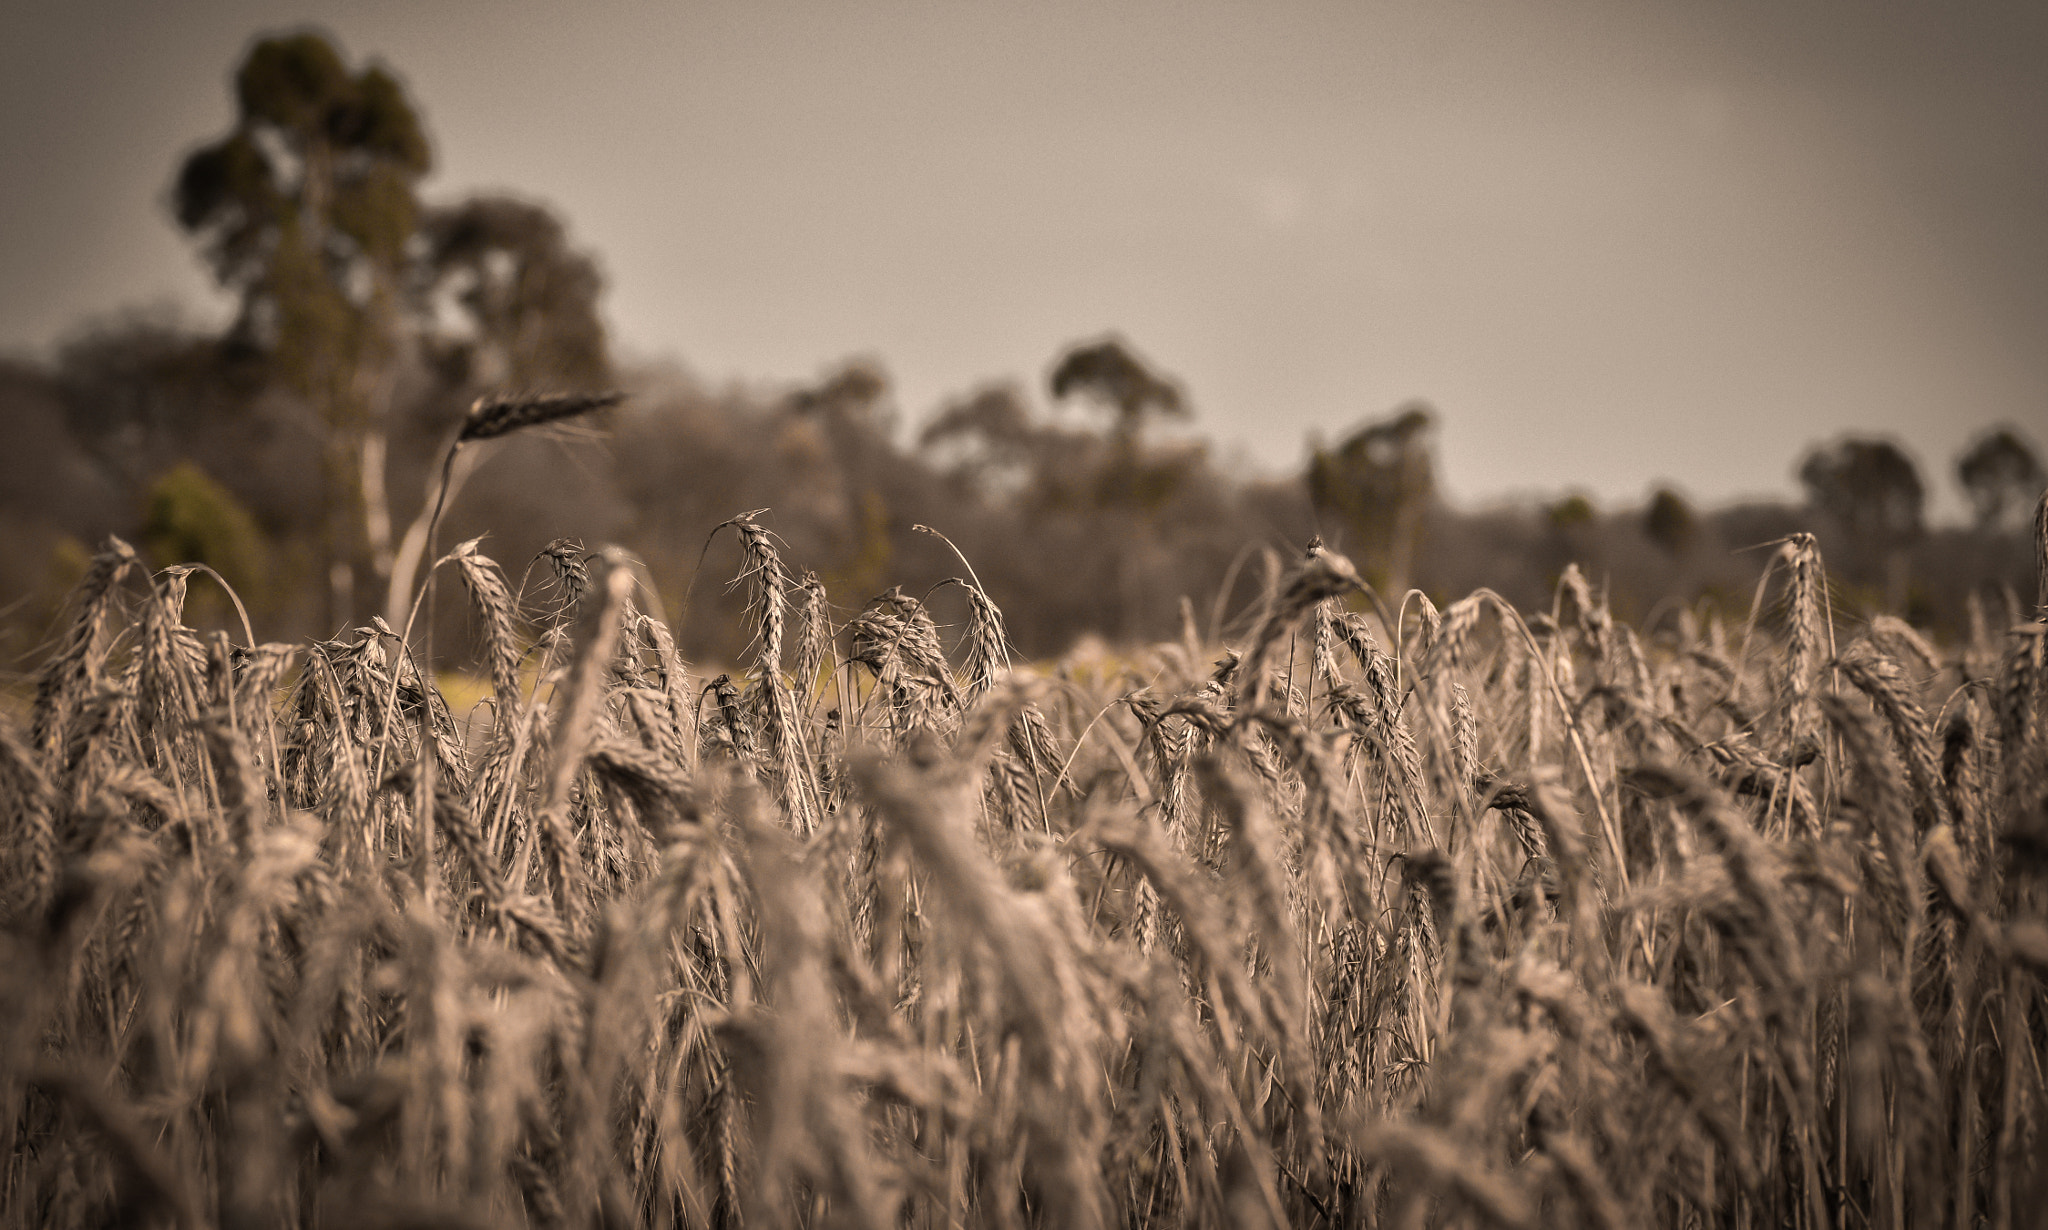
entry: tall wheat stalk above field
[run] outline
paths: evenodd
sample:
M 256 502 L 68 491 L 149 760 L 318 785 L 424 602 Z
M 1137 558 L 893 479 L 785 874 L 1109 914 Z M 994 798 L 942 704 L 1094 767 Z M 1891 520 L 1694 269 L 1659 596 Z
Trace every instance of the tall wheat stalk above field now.
M 479 398 L 465 415 L 444 452 L 441 465 L 434 473 L 426 506 L 406 531 L 394 556 L 385 613 L 386 621 L 398 629 L 409 626 L 414 601 L 413 584 L 421 560 L 433 558 L 435 535 L 448 502 L 459 491 L 468 472 L 456 470 L 458 459 L 472 453 L 464 447 L 475 442 L 504 437 L 529 428 L 570 420 L 620 403 L 623 393 L 558 394 Z

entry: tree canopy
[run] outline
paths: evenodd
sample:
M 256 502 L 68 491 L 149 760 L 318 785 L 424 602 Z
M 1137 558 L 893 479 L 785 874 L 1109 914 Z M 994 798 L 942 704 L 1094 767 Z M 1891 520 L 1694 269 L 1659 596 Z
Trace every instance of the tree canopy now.
M 1811 451 L 1797 472 L 1812 505 L 1851 533 L 1889 543 L 1908 541 L 1921 533 L 1925 492 L 1913 461 L 1890 440 L 1850 436 Z
M 1422 514 L 1435 492 L 1429 437 L 1436 418 L 1430 406 L 1414 401 L 1392 415 L 1359 428 L 1332 449 L 1316 449 L 1309 466 L 1308 484 L 1311 501 L 1320 514 L 1335 517 L 1353 540 L 1346 544 L 1378 579 L 1405 587 L 1420 534 Z
M 1957 462 L 1957 476 L 1971 502 L 1979 528 L 1997 528 L 2014 508 L 2026 512 L 2048 481 L 2033 450 L 2008 426 L 1984 434 Z
M 1647 536 L 1667 554 L 1676 557 L 1689 551 L 1698 534 L 1697 518 L 1690 505 L 1683 497 L 1670 487 L 1662 487 L 1657 490 L 1644 514 L 1644 530 Z
M 1120 337 L 1110 336 L 1069 348 L 1056 363 L 1048 383 L 1054 400 L 1080 395 L 1113 412 L 1118 435 L 1136 435 L 1151 417 L 1186 417 L 1190 412 L 1180 384 L 1162 375 L 1138 355 Z
M 231 339 L 266 365 L 269 380 L 295 395 L 320 446 L 320 555 L 329 579 L 329 620 L 347 621 L 362 581 L 389 584 L 394 561 L 391 438 L 416 445 L 422 422 L 447 423 L 449 411 L 487 390 L 598 389 L 609 383 L 610 360 L 598 304 L 604 282 L 593 260 L 570 247 L 564 226 L 542 205 L 491 195 L 430 208 L 417 193 L 432 164 L 431 145 L 419 111 L 394 73 L 375 63 L 353 68 L 329 36 L 304 29 L 253 41 L 233 77 L 237 120 L 226 134 L 192 152 L 179 167 L 171 195 L 175 220 L 196 239 L 217 281 L 241 300 Z
M 317 362 L 326 346 L 349 333 L 352 319 L 396 294 L 398 271 L 418 222 L 417 182 L 431 167 L 431 151 L 419 116 L 394 75 L 376 64 L 352 73 L 331 41 L 314 31 L 257 40 L 234 77 L 238 119 L 229 133 L 186 157 L 172 191 L 177 223 L 200 239 L 217 280 L 243 296 L 242 326 L 279 350 L 306 346 L 301 362 Z
M 459 310 L 460 322 L 441 322 L 442 360 L 456 363 L 453 374 L 472 383 L 518 387 L 600 388 L 610 380 L 608 345 L 598 308 L 604 280 L 592 258 L 570 246 L 564 224 L 545 207 L 508 196 L 477 196 L 427 213 L 422 229 L 426 242 L 425 275 L 433 298 L 444 297 Z

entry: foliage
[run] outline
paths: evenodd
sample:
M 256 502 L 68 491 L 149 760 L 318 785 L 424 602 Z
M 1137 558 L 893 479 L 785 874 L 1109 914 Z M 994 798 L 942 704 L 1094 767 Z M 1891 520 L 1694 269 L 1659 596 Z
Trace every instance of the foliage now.
M 152 486 L 142 526 L 141 544 L 146 552 L 162 566 L 193 562 L 210 566 L 247 598 L 261 591 L 266 580 L 265 551 L 262 535 L 253 518 L 228 490 L 189 461 L 173 466 Z
M 237 122 L 229 134 L 186 158 L 174 187 L 174 212 L 180 225 L 201 239 L 217 279 L 243 297 L 238 328 L 276 356 L 277 369 L 341 428 L 366 414 L 358 373 L 390 348 L 400 269 L 419 219 L 414 184 L 430 168 L 430 151 L 417 114 L 395 77 L 376 65 L 353 74 L 325 36 L 309 31 L 254 42 L 235 75 Z
M 1971 502 L 1979 528 L 1996 529 L 2006 520 L 2010 512 L 2027 512 L 2036 494 L 2048 483 L 2048 477 L 2032 449 L 2008 426 L 1984 434 L 1957 461 L 1957 478 Z
M 739 508 L 774 507 L 773 526 L 834 588 L 858 602 L 895 579 L 917 594 L 957 572 L 957 561 L 913 525 L 941 525 L 973 558 L 1027 655 L 1056 656 L 1090 631 L 1134 642 L 1178 636 L 1186 596 L 1200 628 L 1226 628 L 1255 605 L 1265 552 L 1321 532 L 1381 580 L 1373 548 L 1333 512 L 1311 506 L 1312 474 L 1243 475 L 1175 440 L 1140 440 L 1145 465 L 1178 468 L 1158 507 L 1100 498 L 1115 451 L 1105 431 L 1049 413 L 1041 393 L 1005 384 L 971 391 L 927 419 L 908 445 L 898 441 L 885 371 L 865 359 L 857 381 L 835 363 L 798 388 L 705 384 L 683 373 L 644 368 L 622 374 L 629 398 L 597 432 L 510 441 L 480 452 L 440 535 L 443 542 L 490 532 L 493 551 L 524 559 L 561 535 L 621 541 L 648 563 L 673 613 L 685 598 L 706 617 L 685 629 L 692 655 L 730 661 L 737 597 L 697 582 L 703 530 Z M 21 619 L 56 602 L 43 561 L 62 535 L 90 542 L 112 531 L 138 541 L 149 488 L 167 464 L 190 459 L 254 515 L 279 576 L 270 616 L 293 635 L 332 633 L 319 580 L 319 437 L 302 404 L 267 381 L 257 361 L 218 340 L 142 317 L 114 322 L 67 345 L 54 365 L 0 371 L 0 413 L 15 425 L 17 450 L 1 454 L 0 507 L 23 550 L 0 576 L 0 605 L 36 594 Z M 1440 600 L 1485 584 L 1523 607 L 1539 606 L 1566 563 L 1575 562 L 1631 619 L 1690 605 L 1703 593 L 1750 595 L 1766 557 L 1748 548 L 1800 531 L 1834 534 L 1833 523 L 1803 508 L 1773 504 L 1699 509 L 1693 549 L 1675 560 L 1645 534 L 1643 506 L 1603 509 L 1565 538 L 1552 534 L 1539 507 L 1453 508 L 1435 500 L 1418 511 L 1410 583 Z M 1938 526 L 1906 546 L 1913 591 L 1929 598 L 1931 627 L 1946 638 L 1967 635 L 1972 600 L 1997 606 L 2001 586 L 2032 588 L 2025 539 Z M 432 462 L 479 391 L 419 374 L 402 383 L 389 463 L 396 514 L 415 523 L 423 552 Z M 1829 543 L 1831 557 L 1856 591 L 1883 595 L 1883 570 L 1852 542 Z M 443 603 L 439 631 L 457 645 L 471 632 L 458 611 Z M 866 402 L 850 394 L 878 381 L 882 389 Z
M 1429 436 L 1435 421 L 1431 408 L 1415 402 L 1386 419 L 1363 426 L 1332 450 L 1316 449 L 1309 464 L 1307 481 L 1311 500 L 1319 514 L 1333 518 L 1349 544 L 1367 561 L 1368 575 L 1397 591 L 1407 586 L 1420 540 L 1424 513 L 1435 494 Z
M 425 270 L 431 280 L 430 295 L 447 295 L 461 308 L 467 324 L 445 326 L 436 343 L 437 356 L 458 382 L 525 390 L 549 387 L 591 388 L 604 386 L 612 378 L 607 343 L 597 304 L 604 284 L 593 260 L 569 246 L 563 223 L 542 206 L 502 196 L 483 196 L 429 212 L 423 229 L 427 247 Z
M 431 154 L 418 116 L 395 77 L 379 66 L 352 73 L 325 35 L 306 31 L 256 41 L 234 76 L 238 119 L 230 134 L 188 156 L 179 173 L 173 196 L 178 223 L 201 237 L 218 278 L 245 295 L 245 324 L 254 327 L 263 308 L 276 315 L 268 324 L 283 338 L 293 333 L 296 313 L 322 311 L 319 300 L 352 300 L 349 273 L 357 266 L 387 273 L 396 266 L 417 222 L 413 183 L 430 168 Z
M 256 40 L 235 74 L 236 122 L 229 134 L 189 155 L 179 170 L 172 196 L 177 223 L 200 240 L 217 279 L 242 299 L 235 337 L 265 355 L 272 374 L 313 408 L 321 427 L 321 551 L 332 579 L 330 619 L 348 619 L 358 564 L 387 574 L 391 547 L 383 461 L 389 393 L 401 357 L 404 269 L 420 218 L 415 186 L 431 165 L 430 149 L 416 111 L 393 75 L 377 65 L 353 73 L 324 34 L 305 31 Z
M 1159 374 L 1120 337 L 1110 336 L 1069 348 L 1054 365 L 1048 381 L 1052 396 L 1057 400 L 1079 395 L 1112 413 L 1115 432 L 1121 436 L 1136 436 L 1151 417 L 1185 417 L 1189 412 L 1185 396 L 1177 383 Z
M 306 494 L 318 507 L 315 555 L 331 577 L 327 623 L 350 623 L 365 583 L 389 587 L 402 536 L 393 523 L 407 510 L 390 492 L 394 477 L 428 479 L 392 462 L 392 440 L 411 445 L 445 427 L 461 405 L 493 388 L 600 387 L 609 381 L 609 359 L 597 303 L 603 283 L 592 260 L 569 247 L 562 224 L 540 205 L 492 195 L 430 208 L 417 195 L 432 160 L 424 123 L 396 76 L 379 65 L 353 70 L 328 36 L 308 29 L 253 42 L 235 75 L 236 123 L 229 133 L 192 153 L 180 167 L 172 195 L 176 221 L 199 241 L 219 283 L 238 294 L 242 307 L 227 342 L 260 358 L 267 379 L 305 404 L 319 452 L 319 477 Z
M 1662 487 L 1657 490 L 1644 514 L 1644 532 L 1663 550 L 1674 557 L 1686 554 L 1696 542 L 1699 531 L 1698 520 L 1689 503 L 1670 487 Z
M 1550 504 L 1545 511 L 1546 522 L 1554 533 L 1567 534 L 1594 524 L 1598 518 L 1597 511 L 1589 498 L 1581 493 L 1573 493 Z
M 1924 490 L 1914 464 L 1896 444 L 1882 439 L 1847 437 L 1813 451 L 1802 461 L 1798 473 L 1812 504 L 1853 535 L 1895 544 L 1916 537 L 1922 529 Z

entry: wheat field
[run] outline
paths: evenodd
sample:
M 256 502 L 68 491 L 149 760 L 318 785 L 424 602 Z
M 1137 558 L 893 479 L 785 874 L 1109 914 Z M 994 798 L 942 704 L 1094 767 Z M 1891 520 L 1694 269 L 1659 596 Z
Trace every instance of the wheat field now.
M 477 647 L 429 647 L 382 624 L 296 646 L 185 627 L 189 567 L 151 573 L 125 543 L 107 541 L 72 599 L 20 717 L 1 713 L 0 1221 L 9 1226 L 1499 1226 L 2029 1226 L 2043 1209 L 2048 978 L 2048 604 L 1987 617 L 1968 642 L 1938 647 L 1896 618 L 1839 619 L 1812 538 L 1781 542 L 1747 618 L 1684 613 L 1641 631 L 1620 623 L 1574 568 L 1547 611 L 1519 611 L 1485 590 L 1438 608 L 1423 594 L 1378 595 L 1324 545 L 1268 558 L 1264 599 L 1235 622 L 1087 664 L 1013 664 L 1000 612 L 971 571 L 931 594 L 828 595 L 752 513 L 717 531 L 749 598 L 748 659 L 709 679 L 685 662 L 629 559 L 560 542 L 515 581 L 471 541 L 435 565 L 437 602 L 467 604 Z M 457 713 L 434 683 L 446 668 L 489 679 L 488 699 Z

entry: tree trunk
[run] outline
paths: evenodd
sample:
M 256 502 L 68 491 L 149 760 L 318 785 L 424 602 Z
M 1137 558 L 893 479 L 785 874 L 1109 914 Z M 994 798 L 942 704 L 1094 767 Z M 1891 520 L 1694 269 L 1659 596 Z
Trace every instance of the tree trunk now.
M 365 533 L 372 569 L 378 583 L 387 583 L 391 577 L 393 564 L 390 509 L 386 486 L 387 432 L 381 424 L 366 428 L 361 441 L 360 474 Z

